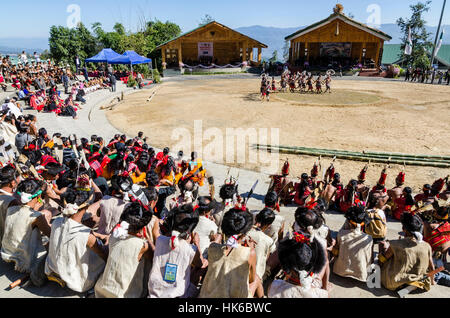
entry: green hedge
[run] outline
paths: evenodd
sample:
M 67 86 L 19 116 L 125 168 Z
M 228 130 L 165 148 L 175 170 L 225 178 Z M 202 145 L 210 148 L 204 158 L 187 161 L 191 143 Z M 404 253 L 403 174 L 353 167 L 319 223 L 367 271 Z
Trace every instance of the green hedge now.
M 134 78 L 132 74 L 130 74 L 130 77 L 129 75 L 128 80 L 127 87 L 135 87 L 137 86 L 137 82 L 135 78 Z
M 400 66 L 396 64 L 393 64 L 395 65 L 391 65 L 395 68 L 396 68 L 400 70 L 400 73 L 394 77 L 396 78 L 405 76 L 406 72 L 407 71 Z
M 153 79 L 155 83 L 159 83 L 161 82 L 161 78 L 160 73 L 158 70 L 159 69 L 154 69 L 153 72 Z

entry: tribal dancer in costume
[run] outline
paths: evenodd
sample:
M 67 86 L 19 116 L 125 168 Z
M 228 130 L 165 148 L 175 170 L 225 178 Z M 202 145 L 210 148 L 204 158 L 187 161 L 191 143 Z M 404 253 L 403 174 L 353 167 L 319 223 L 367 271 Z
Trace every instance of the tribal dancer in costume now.
M 390 198 L 390 200 L 394 201 L 402 196 L 403 191 L 403 187 L 405 183 L 405 180 L 406 176 L 405 172 L 400 172 L 396 179 L 396 186 L 387 192 Z
M 414 200 L 417 202 L 421 202 L 425 205 L 432 204 L 435 200 L 435 195 L 432 194 L 432 186 L 429 184 L 425 184 L 423 187 L 422 192 L 414 197 Z
M 374 209 L 377 204 L 378 201 L 381 197 L 383 203 L 383 207 L 388 202 L 389 198 L 385 184 L 386 184 L 387 174 L 387 167 L 385 167 L 382 172 L 379 180 L 377 184 L 372 190 L 369 197 L 369 209 Z
M 289 85 L 291 94 L 292 93 L 294 93 L 296 88 L 296 83 L 295 76 L 293 75 L 291 75 L 289 79 Z
M 309 176 L 305 173 L 301 175 L 301 182 L 294 185 L 295 191 L 294 201 L 298 206 L 303 207 L 307 206 L 310 202 L 312 198 L 313 193 L 313 189 L 311 189 L 309 180 Z
M 327 75 L 327 78 L 325 79 L 326 89 L 325 93 L 329 92 L 330 94 L 332 93 L 331 86 L 331 82 L 332 80 L 330 75 Z
M 398 220 L 401 220 L 402 215 L 405 213 L 409 213 L 415 205 L 415 202 L 412 196 L 412 189 L 408 187 L 407 187 L 402 190 L 402 194 L 397 198 L 393 201 L 392 208 L 392 217 Z
M 305 93 L 306 91 L 306 76 L 305 74 L 301 74 L 299 81 L 299 85 L 300 91 L 301 93 Z
M 280 83 L 281 87 L 281 91 L 284 93 L 286 93 L 287 89 L 287 81 L 285 76 L 282 76 L 281 79 Z
M 316 88 L 316 92 L 317 94 L 321 94 L 323 93 L 322 86 L 322 79 L 320 73 L 319 75 L 316 81 L 315 80 Z
M 437 200 L 440 194 L 441 193 L 448 182 L 448 177 L 445 179 L 441 178 L 441 179 L 436 180 L 432 186 L 431 195 L 433 195 L 436 199 Z
M 307 84 L 308 88 L 307 92 L 310 93 L 308 92 L 314 93 L 313 80 L 313 78 L 311 74 L 307 79 Z
M 368 196 L 370 189 L 369 187 L 365 185 L 366 180 L 366 176 L 368 169 L 368 165 L 366 165 L 361 171 L 358 177 L 357 191 L 359 195 L 360 198 L 364 199 Z
M 341 193 L 339 196 L 336 196 L 336 207 L 337 205 L 339 211 L 343 213 L 346 213 L 349 209 L 350 208 L 359 204 L 362 200 L 360 200 L 360 195 L 357 191 L 357 186 L 358 184 L 356 180 L 351 180 L 347 186 Z
M 402 196 L 404 191 L 404 187 L 403 187 L 405 183 L 406 174 L 404 171 L 400 172 L 396 179 L 396 186 L 390 190 L 388 190 L 389 201 L 388 202 L 389 209 L 392 211 L 396 208 L 395 205 L 396 200 L 400 199 Z
M 309 178 L 309 182 L 310 186 L 314 193 L 314 198 L 319 198 L 320 193 L 321 191 L 321 187 L 323 182 L 318 178 L 319 172 L 319 167 L 316 162 L 314 165 L 311 171 L 311 175 Z
M 340 193 L 344 188 L 342 182 L 341 184 L 341 179 L 340 174 L 335 172 L 335 168 L 333 162 L 327 170 L 323 181 L 324 189 L 321 194 L 320 197 L 327 203 L 328 207 L 334 206 L 335 198 L 340 195 Z
M 264 77 L 261 83 L 261 87 L 260 92 L 261 90 L 261 102 L 262 100 L 263 102 L 266 97 L 269 102 L 269 97 L 270 93 L 269 90 L 268 83 Z
M 438 198 L 446 201 L 450 200 L 450 176 L 447 176 L 446 181 L 446 191 L 443 192 L 439 194 Z
M 272 79 L 271 88 L 272 92 L 276 92 L 277 90 L 276 86 L 276 82 L 275 77 L 272 77 Z
M 450 225 L 448 221 L 448 217 L 450 209 L 448 202 L 441 202 L 436 205 L 431 220 L 424 220 L 424 240 L 431 245 L 433 252 L 433 262 L 436 268 L 445 267 L 448 252 L 450 248 Z M 440 273 L 436 274 L 434 278 L 437 284 L 450 287 L 450 274 L 441 271 Z
M 291 203 L 293 199 L 294 195 L 293 196 L 294 186 L 293 181 L 289 177 L 290 169 L 290 165 L 287 159 L 283 166 L 281 175 L 274 175 L 270 176 L 271 180 L 271 183 L 269 187 L 268 193 L 272 192 L 276 192 L 279 198 L 281 204 L 287 205 Z

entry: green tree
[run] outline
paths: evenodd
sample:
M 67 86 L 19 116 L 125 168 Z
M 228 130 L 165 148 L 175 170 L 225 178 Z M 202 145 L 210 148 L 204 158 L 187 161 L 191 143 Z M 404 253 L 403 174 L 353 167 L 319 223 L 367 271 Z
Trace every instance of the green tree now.
M 431 34 L 427 32 L 426 27 L 427 22 L 424 20 L 423 15 L 430 10 L 431 1 L 427 0 L 425 3 L 419 2 L 416 4 L 410 6 L 412 13 L 410 18 L 398 18 L 397 23 L 403 33 L 401 49 L 404 53 L 408 40 L 409 31 L 411 28 L 413 46 L 411 55 L 406 55 L 403 53 L 406 64 L 416 67 L 426 68 L 430 66 L 430 62 L 428 56 L 428 51 L 433 45 L 429 39 Z
M 125 27 L 120 23 L 116 23 L 113 28 L 115 32 L 122 36 L 124 36 L 126 34 Z
M 70 48 L 72 44 L 71 30 L 69 28 L 60 26 L 51 26 L 50 31 L 49 46 L 51 55 L 57 64 L 70 62 Z
M 43 51 L 40 55 L 41 60 L 47 60 L 51 58 L 51 54 L 49 50 L 47 50 L 47 49 Z
M 77 52 L 78 55 L 81 60 L 94 56 L 98 52 L 97 43 L 96 39 L 92 34 L 84 25 L 85 24 L 80 23 L 77 28 L 78 37 L 80 42 L 81 42 L 81 48 L 79 52 Z
M 127 32 L 124 26 L 120 23 L 116 23 L 111 32 L 106 32 L 103 28 L 101 23 L 97 22 L 92 24 L 90 32 L 81 22 L 76 28 L 72 29 L 61 26 L 52 26 L 50 29 L 50 36 L 49 41 L 50 51 L 49 55 L 59 64 L 71 64 L 73 67 L 76 55 L 82 60 L 95 55 L 103 48 L 110 48 L 119 53 L 123 53 L 127 50 L 133 50 L 141 55 L 153 58 L 161 68 L 161 55 L 160 51 L 155 51 L 156 47 L 180 35 L 181 31 L 180 27 L 176 24 L 168 21 L 166 22 L 155 20 L 147 23 L 145 28 L 136 32 Z M 147 73 L 146 66 L 142 66 L 142 70 Z
M 149 22 L 145 31 L 147 49 L 152 53 L 146 56 L 152 58 L 156 64 L 158 69 L 162 71 L 162 59 L 161 50 L 155 50 L 157 46 L 169 41 L 181 35 L 181 28 L 177 24 L 167 21 L 165 23 L 158 20 Z
M 205 14 L 205 15 L 201 20 L 199 24 L 199 26 L 202 26 L 210 23 L 214 21 L 214 18 L 208 14 Z
M 278 52 L 279 51 L 275 50 L 272 55 L 273 56 L 269 59 L 269 63 L 270 62 L 274 63 L 278 61 Z
M 284 62 L 288 62 L 289 60 L 290 47 L 290 43 L 289 41 L 285 41 L 285 44 L 283 48 L 283 60 Z

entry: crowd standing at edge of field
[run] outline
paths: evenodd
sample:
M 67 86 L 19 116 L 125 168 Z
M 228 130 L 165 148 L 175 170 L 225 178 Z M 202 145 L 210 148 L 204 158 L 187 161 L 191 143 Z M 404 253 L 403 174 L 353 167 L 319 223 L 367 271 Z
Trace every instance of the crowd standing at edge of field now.
M 446 85 L 450 85 L 450 68 L 445 72 L 441 70 L 427 68 L 427 69 L 408 67 L 405 73 L 405 81 L 415 82 L 429 84 L 427 83 L 441 85 L 446 83 Z

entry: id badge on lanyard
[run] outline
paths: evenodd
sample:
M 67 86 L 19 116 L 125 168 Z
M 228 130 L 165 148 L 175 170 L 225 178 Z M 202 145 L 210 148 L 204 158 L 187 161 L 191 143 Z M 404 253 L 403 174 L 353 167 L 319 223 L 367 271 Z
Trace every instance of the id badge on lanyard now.
M 177 272 L 178 266 L 173 264 L 167 263 L 165 267 L 164 278 L 163 276 L 164 281 L 170 283 L 174 283 L 176 282 Z

